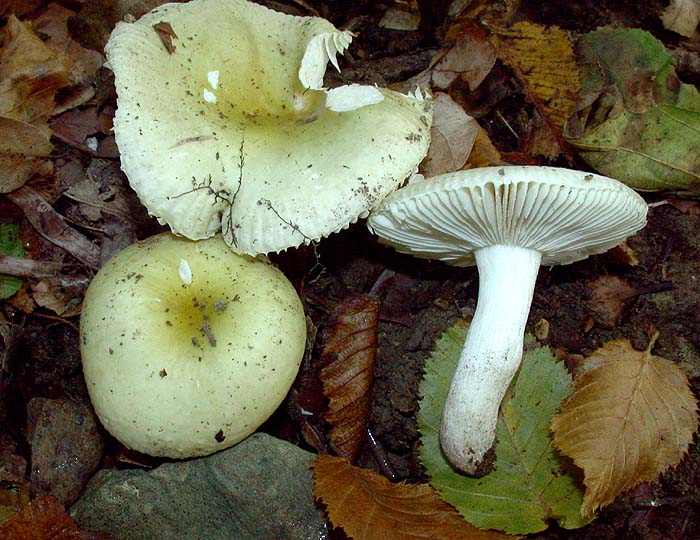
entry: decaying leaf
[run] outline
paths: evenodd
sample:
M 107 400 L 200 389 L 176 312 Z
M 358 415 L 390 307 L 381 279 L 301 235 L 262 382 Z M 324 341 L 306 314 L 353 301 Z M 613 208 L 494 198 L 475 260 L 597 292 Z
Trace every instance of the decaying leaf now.
M 445 93 L 437 93 L 434 97 L 434 118 L 431 130 L 431 143 L 421 171 L 426 177 L 430 177 L 462 169 L 468 158 L 477 135 L 478 123 L 473 118 L 466 114 L 462 108 Z
M 7 192 L 21 185 L 42 166 L 42 157 L 48 156 L 53 148 L 50 139 L 51 133 L 46 122 L 53 112 L 55 91 L 68 84 L 66 60 L 64 56 L 53 51 L 32 31 L 30 24 L 22 22 L 10 15 L 0 37 L 0 121 L 0 192 Z M 16 164 L 21 165 L 19 169 L 14 168 Z
M 700 191 L 700 125 L 700 93 L 693 85 L 681 83 L 676 74 L 671 56 L 662 43 L 649 33 L 638 29 L 614 29 L 604 28 L 581 36 L 576 42 L 576 51 L 582 66 L 582 93 L 578 109 L 566 125 L 565 134 L 568 141 L 592 167 L 603 174 L 617 179 L 638 190 L 672 190 L 685 195 L 698 195 Z
M 559 155 L 564 141 L 562 134 L 565 123 L 575 109 L 577 96 L 580 88 L 579 72 L 568 35 L 560 29 L 553 26 L 547 27 L 527 22 L 519 22 L 506 29 L 498 29 L 492 40 L 502 61 L 511 67 L 521 81 L 528 97 L 534 104 L 539 115 L 536 119 L 525 150 L 529 153 L 543 156 L 552 159 Z
M 86 531 L 79 529 L 74 519 L 65 513 L 62 504 L 52 497 L 38 497 L 29 503 L 28 507 L 8 521 L 0 525 L 0 537 L 4 540 L 109 540 L 114 537 L 106 533 Z
M 89 266 L 98 269 L 100 265 L 100 252 L 99 248 L 79 232 L 66 223 L 65 219 L 44 200 L 38 192 L 27 184 L 7 195 L 9 199 L 19 206 L 23 211 L 28 220 L 39 233 L 52 243 L 63 248 L 77 259 Z
M 628 340 L 616 340 L 607 343 L 587 358 L 575 383 L 575 391 L 562 405 L 552 422 L 555 445 L 583 470 L 586 490 L 581 515 L 589 515 L 601 507 L 611 503 L 617 496 L 641 482 L 654 480 L 666 469 L 679 463 L 685 454 L 698 425 L 697 402 L 689 388 L 686 376 L 673 362 L 651 354 L 656 335 L 645 352 L 634 350 Z
M 669 6 L 662 12 L 661 17 L 664 27 L 686 37 L 690 37 L 695 34 L 700 18 L 700 0 L 671 0 Z
M 30 501 L 30 493 L 28 485 L 15 485 L 4 481 L 0 486 L 0 526 L 23 510 L 26 509 Z M 26 462 L 23 464 L 26 466 Z M 3 455 L 2 457 L 7 457 Z
M 420 12 L 417 0 L 394 0 L 393 5 L 387 9 L 378 24 L 381 27 L 396 30 L 409 31 L 413 31 L 417 30 L 420 24 Z
M 588 286 L 589 298 L 586 302 L 587 307 L 592 311 L 597 322 L 606 327 L 613 327 L 617 325 L 629 301 L 637 295 L 637 290 L 620 277 L 611 275 L 605 275 L 597 278 Z
M 483 27 L 474 22 L 468 22 L 453 26 L 445 38 L 446 47 L 434 55 L 429 65 L 426 69 L 402 84 L 403 91 L 410 91 L 417 87 L 430 87 L 441 90 L 446 90 L 456 83 L 461 81 L 467 85 L 470 90 L 477 88 L 483 81 L 492 69 L 496 61 L 496 51 L 488 39 L 488 35 Z
M 162 21 L 152 26 L 158 35 L 163 45 L 169 54 L 171 54 L 175 51 L 176 47 L 173 43 L 173 39 L 179 39 L 169 22 Z
M 324 392 L 329 401 L 328 409 L 324 417 L 332 427 L 329 433 L 329 438 L 340 455 L 353 462 L 364 440 L 370 403 L 370 392 L 373 380 L 373 372 L 376 349 L 376 331 L 380 301 L 374 298 L 361 294 L 348 296 L 336 307 L 329 321 L 330 332 L 325 341 L 321 359 L 325 366 L 320 373 Z
M 343 528 L 354 540 L 414 540 L 431 538 L 437 540 L 506 540 L 515 538 L 498 532 L 481 530 L 467 524 L 454 509 L 440 499 L 436 492 L 427 484 L 393 484 L 378 473 L 350 465 L 344 458 L 321 455 L 314 464 L 315 494 L 325 505 L 332 524 Z
M 501 405 L 497 426 L 494 471 L 480 478 L 469 477 L 456 472 L 446 460 L 441 450 L 438 436 L 443 407 L 467 331 L 466 324 L 460 323 L 446 330 L 425 366 L 425 375 L 420 387 L 421 400 L 418 418 L 421 439 L 420 458 L 430 478 L 431 485 L 471 523 L 478 527 L 502 530 L 512 534 L 524 534 L 545 530 L 553 520 L 565 529 L 579 528 L 588 522 L 579 515 L 584 491 L 555 450 L 549 431 L 549 423 L 561 400 L 571 392 L 571 380 L 563 363 L 556 360 L 548 348 L 536 346 L 532 336 L 527 336 L 522 365 Z

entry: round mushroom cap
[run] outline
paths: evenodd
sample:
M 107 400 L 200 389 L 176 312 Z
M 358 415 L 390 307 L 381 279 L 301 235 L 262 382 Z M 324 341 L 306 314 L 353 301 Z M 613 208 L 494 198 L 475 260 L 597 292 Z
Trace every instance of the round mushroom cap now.
M 118 99 L 114 130 L 124 172 L 147 210 L 175 233 L 193 239 L 207 238 L 220 231 L 229 245 L 237 252 L 255 255 L 309 243 L 347 226 L 366 214 L 411 173 L 428 151 L 433 103 L 420 94 L 406 95 L 373 86 L 350 85 L 324 91 L 323 78 L 329 60 L 337 69 L 336 55 L 348 48 L 353 34 L 338 30 L 322 18 L 289 16 L 244 0 L 195 0 L 185 3 L 162 5 L 133 23 L 118 23 L 106 47 L 107 61 L 114 72 Z
M 294 288 L 280 271 L 268 263 L 233 253 L 220 236 L 196 242 L 165 233 L 125 248 L 105 264 L 91 282 L 83 303 L 80 328 L 82 361 L 86 383 L 95 411 L 107 430 L 129 448 L 152 455 L 182 458 L 205 455 L 232 446 L 256 430 L 280 405 L 296 375 L 306 344 L 306 326 L 303 308 Z
M 369 217 L 368 226 L 382 241 L 401 252 L 424 258 L 437 259 L 456 266 L 475 265 L 474 251 L 488 246 L 507 245 L 529 248 L 542 253 L 542 265 L 568 264 L 610 249 L 643 227 L 646 222 L 647 204 L 637 193 L 618 181 L 591 173 L 552 167 L 524 166 L 505 166 L 465 170 L 442 175 L 412 183 L 390 195 Z

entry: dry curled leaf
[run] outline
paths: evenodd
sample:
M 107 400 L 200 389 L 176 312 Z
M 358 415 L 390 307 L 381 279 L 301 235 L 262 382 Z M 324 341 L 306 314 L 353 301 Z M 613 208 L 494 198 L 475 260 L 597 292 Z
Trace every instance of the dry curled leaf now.
M 325 366 L 321 373 L 324 393 L 329 400 L 329 406 L 324 418 L 332 427 L 329 433 L 329 437 L 339 455 L 353 461 L 358 453 L 364 439 L 370 402 L 370 392 L 373 380 L 373 371 L 376 348 L 376 331 L 380 301 L 371 297 L 359 294 L 347 297 L 335 309 L 329 322 L 330 332 L 325 340 L 322 357 Z
M 519 22 L 506 29 L 498 29 L 493 39 L 499 58 L 513 69 L 522 84 L 527 96 L 534 104 L 537 112 L 532 121 L 533 126 L 525 149 L 529 154 L 540 155 L 552 159 L 558 156 L 564 143 L 562 134 L 564 125 L 575 109 L 577 95 L 580 89 L 580 78 L 572 46 L 567 34 L 562 30 L 553 26 L 547 27 L 527 22 Z
M 457 540 L 505 540 L 516 538 L 500 532 L 481 530 L 465 522 L 458 512 L 442 500 L 429 484 L 393 484 L 378 473 L 350 465 L 344 458 L 320 455 L 314 464 L 315 494 L 325 505 L 332 524 L 344 528 L 347 534 L 356 540 L 408 540 L 412 539 Z
M 686 452 L 698 425 L 697 402 L 689 388 L 686 376 L 673 362 L 651 354 L 656 335 L 645 352 L 634 350 L 628 340 L 616 340 L 607 343 L 586 359 L 580 376 L 576 379 L 574 392 L 563 404 L 552 422 L 555 445 L 578 466 L 583 469 L 586 491 L 581 511 L 582 515 L 590 515 L 597 509 L 610 503 L 620 494 L 641 482 L 654 480 L 666 469 L 679 463 Z
M 51 497 L 39 497 L 30 502 L 28 507 L 10 520 L 0 525 L 0 537 L 4 540 L 108 540 L 113 537 L 106 533 L 86 531 L 79 529 L 74 519 L 65 513 L 63 505 Z

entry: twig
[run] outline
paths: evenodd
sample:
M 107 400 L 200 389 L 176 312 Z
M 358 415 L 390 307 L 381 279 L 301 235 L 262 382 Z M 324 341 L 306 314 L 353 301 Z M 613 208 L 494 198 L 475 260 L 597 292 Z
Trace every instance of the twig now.
M 384 475 L 393 482 L 397 480 L 396 472 L 390 462 L 387 454 L 380 442 L 375 437 L 369 426 L 366 430 L 366 437 L 371 451 L 379 467 Z
M 63 265 L 57 262 L 36 260 L 26 258 L 0 255 L 0 274 L 11 275 L 9 276 L 35 278 L 52 277 L 56 276 L 62 270 Z

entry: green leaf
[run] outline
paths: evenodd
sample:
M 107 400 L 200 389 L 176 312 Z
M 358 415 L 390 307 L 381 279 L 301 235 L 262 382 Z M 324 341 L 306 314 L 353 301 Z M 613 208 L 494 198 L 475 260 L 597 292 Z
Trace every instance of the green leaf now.
M 466 325 L 459 324 L 447 329 L 426 364 L 425 375 L 420 388 L 422 399 L 418 417 L 422 443 L 420 458 L 430 477 L 430 482 L 447 502 L 457 508 L 467 521 L 480 528 L 501 530 L 513 534 L 527 534 L 547 529 L 549 519 L 558 522 L 560 526 L 571 529 L 580 527 L 591 521 L 580 516 L 583 492 L 580 482 L 569 474 L 571 467 L 558 455 L 553 446 L 549 430 L 550 421 L 562 399 L 570 394 L 572 387 L 571 379 L 564 366 L 555 359 L 549 349 L 535 346 L 533 337 L 527 336 L 523 361 L 517 376 L 502 402 L 497 427 L 496 459 L 492 473 L 480 478 L 472 478 L 456 472 L 443 457 L 438 438 L 442 409 L 466 334 Z
M 5 255 L 21 257 L 25 255 L 20 234 L 20 230 L 19 226 L 12 224 L 0 224 L 0 255 Z M 20 288 L 22 284 L 22 280 L 15 277 L 0 274 L 0 299 L 6 299 L 14 295 Z
M 681 83 L 674 70 L 671 56 L 660 41 L 647 32 L 636 29 L 601 29 L 581 36 L 576 45 L 576 51 L 582 66 L 582 93 L 580 110 L 568 121 L 564 134 L 567 140 L 595 170 L 619 180 L 636 189 L 649 191 L 667 190 L 686 195 L 700 195 L 700 94 L 694 86 Z

